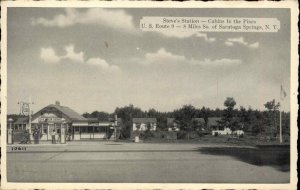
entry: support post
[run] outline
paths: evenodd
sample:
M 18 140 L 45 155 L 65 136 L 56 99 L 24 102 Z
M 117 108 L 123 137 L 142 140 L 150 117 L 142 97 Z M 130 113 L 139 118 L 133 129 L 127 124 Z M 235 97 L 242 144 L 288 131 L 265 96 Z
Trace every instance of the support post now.
M 31 102 L 29 101 L 28 105 L 29 109 L 29 115 L 28 113 L 29 117 L 29 136 L 30 140 L 29 138 L 30 142 L 33 140 L 32 137 L 32 133 L 31 128 L 32 128 L 31 124 L 32 126 L 31 121 L 31 105 L 30 107 Z
M 64 144 L 66 143 L 65 132 L 65 123 L 64 122 L 61 124 L 60 137 L 61 142 L 59 143 Z
M 115 141 L 117 141 L 117 129 L 116 131 L 117 125 L 117 116 L 115 113 L 115 120 L 114 131 Z

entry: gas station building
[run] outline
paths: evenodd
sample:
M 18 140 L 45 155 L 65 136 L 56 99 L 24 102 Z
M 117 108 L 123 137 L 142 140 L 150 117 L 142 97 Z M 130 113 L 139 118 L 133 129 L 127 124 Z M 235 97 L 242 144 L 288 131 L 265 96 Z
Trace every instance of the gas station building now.
M 86 118 L 81 115 L 70 108 L 65 106 L 60 105 L 60 104 L 57 100 L 56 103 L 48 105 L 31 116 L 31 134 L 33 131 L 38 129 L 40 134 L 40 140 L 51 141 L 52 137 L 53 131 L 55 131 L 55 139 L 59 140 L 62 136 L 69 140 L 115 140 L 115 128 L 118 122 L 114 121 L 100 121 L 96 118 Z M 29 119 L 27 119 L 26 128 L 28 130 L 30 125 L 29 123 Z

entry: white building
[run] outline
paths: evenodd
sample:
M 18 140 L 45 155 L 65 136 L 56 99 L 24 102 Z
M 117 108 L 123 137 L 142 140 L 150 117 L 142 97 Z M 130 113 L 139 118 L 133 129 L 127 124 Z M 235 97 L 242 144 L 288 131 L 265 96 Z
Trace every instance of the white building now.
M 132 121 L 132 128 L 133 126 L 132 130 L 133 132 L 138 131 L 146 131 L 149 126 L 149 128 L 150 131 L 156 131 L 157 126 L 157 122 L 156 118 L 133 118 Z

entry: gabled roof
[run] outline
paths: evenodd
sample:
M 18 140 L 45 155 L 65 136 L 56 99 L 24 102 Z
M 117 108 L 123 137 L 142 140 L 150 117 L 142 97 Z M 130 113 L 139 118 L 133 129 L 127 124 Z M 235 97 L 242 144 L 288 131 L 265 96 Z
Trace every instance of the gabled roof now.
M 42 114 L 42 112 L 46 111 L 48 109 L 54 108 L 60 112 L 71 121 L 87 121 L 87 119 L 82 116 L 81 115 L 70 108 L 68 107 L 55 104 L 50 104 L 39 111 L 32 116 L 32 118 L 35 118 Z
M 86 121 L 87 119 L 82 116 L 81 115 L 70 108 L 69 107 L 57 105 L 52 104 L 46 107 L 53 107 L 59 110 L 60 111 L 72 120 L 77 121 Z
M 218 121 L 221 121 L 221 117 L 209 117 L 208 120 L 208 126 L 218 126 L 219 125 Z
M 133 118 L 132 121 L 134 123 L 157 123 L 157 119 L 155 118 Z
M 192 121 L 196 121 L 198 123 L 205 124 L 205 122 L 204 118 L 192 118 Z

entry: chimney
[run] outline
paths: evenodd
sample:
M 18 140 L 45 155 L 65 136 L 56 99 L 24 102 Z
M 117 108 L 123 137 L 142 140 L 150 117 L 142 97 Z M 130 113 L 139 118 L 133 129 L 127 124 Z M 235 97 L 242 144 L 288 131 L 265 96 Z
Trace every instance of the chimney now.
M 56 105 L 60 106 L 60 102 L 59 101 L 55 101 L 55 105 Z

